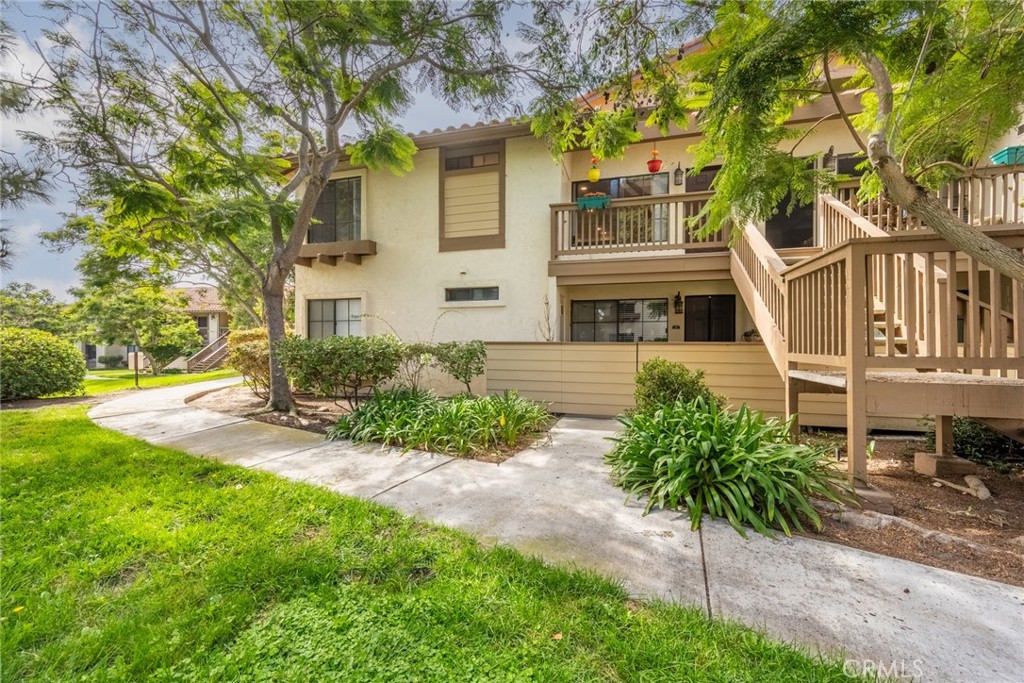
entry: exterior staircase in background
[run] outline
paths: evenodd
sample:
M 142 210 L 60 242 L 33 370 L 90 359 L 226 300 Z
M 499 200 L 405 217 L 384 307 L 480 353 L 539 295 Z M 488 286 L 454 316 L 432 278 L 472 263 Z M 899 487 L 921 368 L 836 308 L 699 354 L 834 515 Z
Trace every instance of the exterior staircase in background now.
M 187 359 L 187 372 L 203 372 L 221 367 L 226 359 L 228 354 L 228 332 L 225 332 L 194 355 Z
M 729 270 L 787 388 L 787 414 L 798 414 L 800 393 L 846 394 L 849 465 L 852 478 L 866 482 L 867 415 L 970 415 L 1017 440 L 1024 440 L 1024 283 L 994 273 L 882 199 L 859 204 L 855 192 L 848 189 L 819 197 L 817 216 L 822 251 L 797 262 L 784 262 L 754 225 L 746 225 L 732 245 Z M 975 177 L 954 181 L 938 192 L 951 211 L 998 241 L 1017 250 L 1024 250 L 1024 166 L 981 169 Z M 948 444 L 952 434 L 939 434 L 940 448 Z

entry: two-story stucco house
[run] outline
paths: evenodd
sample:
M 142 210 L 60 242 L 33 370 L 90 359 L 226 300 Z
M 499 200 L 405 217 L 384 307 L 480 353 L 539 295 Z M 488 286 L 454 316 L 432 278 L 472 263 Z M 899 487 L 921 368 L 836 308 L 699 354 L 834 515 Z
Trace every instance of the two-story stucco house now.
M 884 200 L 860 204 L 852 183 L 808 206 L 727 233 L 696 239 L 686 225 L 713 192 L 714 165 L 694 175 L 691 148 L 700 138 L 695 126 L 663 136 L 651 129 L 619 159 L 602 161 L 595 179 L 588 150 L 570 152 L 557 162 L 524 122 L 498 121 L 418 133 L 414 171 L 403 177 L 341 164 L 325 191 L 296 268 L 296 331 L 311 336 L 396 332 L 405 340 L 483 339 L 489 343 L 488 368 L 480 390 L 515 388 L 564 412 L 608 416 L 631 405 L 634 372 L 645 359 L 658 355 L 704 369 L 713 388 L 733 399 L 776 414 L 799 411 L 802 424 L 851 428 L 851 452 L 862 452 L 866 427 L 914 427 L 923 415 L 940 415 L 940 448 L 945 447 L 948 416 L 956 413 L 1024 421 L 1024 386 L 1019 347 L 1024 301 L 1023 284 L 1002 277 L 960 254 Z M 1021 194 L 1022 166 L 996 166 L 939 192 L 953 210 L 1017 248 L 1024 245 L 1024 210 L 1012 198 Z M 789 125 L 810 129 L 794 152 L 854 175 L 856 145 L 839 120 L 822 120 L 835 106 L 827 99 L 795 111 Z M 970 373 L 986 387 L 965 398 L 963 384 Z M 586 206 L 594 192 L 607 194 L 607 206 Z M 922 372 L 929 371 L 928 401 L 920 401 Z M 858 108 L 853 93 L 847 93 L 847 110 Z M 850 465 L 863 476 L 863 457 Z

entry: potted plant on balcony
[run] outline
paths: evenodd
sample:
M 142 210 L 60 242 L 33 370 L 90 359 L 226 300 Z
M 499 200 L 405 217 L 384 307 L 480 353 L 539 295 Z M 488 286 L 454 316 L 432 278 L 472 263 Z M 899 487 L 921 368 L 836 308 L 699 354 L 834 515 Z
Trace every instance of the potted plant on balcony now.
M 606 209 L 610 204 L 610 198 L 605 192 L 590 192 L 578 197 L 576 201 L 578 208 L 583 210 Z
M 591 163 L 592 165 L 587 174 L 588 179 L 591 183 L 595 183 L 599 181 L 602 173 L 598 167 L 599 158 L 595 156 L 591 156 Z
M 651 151 L 651 158 L 647 162 L 647 166 L 650 173 L 656 173 L 660 171 L 663 161 L 659 158 L 660 154 L 656 148 Z

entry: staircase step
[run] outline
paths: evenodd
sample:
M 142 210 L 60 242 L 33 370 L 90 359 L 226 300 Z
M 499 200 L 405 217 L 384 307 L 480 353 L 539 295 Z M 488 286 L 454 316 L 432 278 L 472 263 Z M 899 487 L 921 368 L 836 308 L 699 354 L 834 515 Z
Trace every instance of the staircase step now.
M 1006 436 L 1018 442 L 1024 443 L 1024 420 L 1018 420 L 1010 418 L 975 418 L 979 421 Z

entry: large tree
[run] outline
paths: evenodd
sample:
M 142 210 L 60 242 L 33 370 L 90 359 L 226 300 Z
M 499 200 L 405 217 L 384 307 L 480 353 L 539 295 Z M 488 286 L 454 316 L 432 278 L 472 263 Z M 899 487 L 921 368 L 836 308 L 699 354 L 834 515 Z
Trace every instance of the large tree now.
M 75 292 L 77 299 L 72 306 L 72 313 L 77 320 L 81 336 L 88 341 L 137 346 L 155 375 L 180 357 L 189 355 L 203 347 L 195 320 L 186 313 L 187 296 L 152 281 L 133 280 L 113 282 L 105 286 L 83 288 Z
M 231 252 L 258 280 L 271 347 L 285 332 L 284 290 L 321 192 L 342 159 L 373 169 L 411 170 L 415 145 L 391 123 L 408 108 L 415 90 L 426 89 L 454 106 L 471 104 L 488 113 L 507 103 L 521 79 L 539 76 L 525 57 L 513 59 L 503 47 L 501 25 L 504 2 L 356 2 L 257 0 L 218 3 L 141 0 L 134 2 L 56 3 L 56 28 L 48 34 L 57 47 L 41 53 L 52 73 L 46 101 L 64 114 L 63 130 L 51 150 L 84 172 L 89 197 L 104 204 L 94 217 L 111 228 L 110 236 L 125 228 L 144 235 L 150 244 L 202 239 Z M 287 377 L 272 353 L 269 409 L 291 408 Z M 268 258 L 262 263 L 239 242 L 238 226 L 261 226 L 267 236 Z M 63 29 L 70 24 L 88 27 L 84 34 Z M 117 252 L 133 240 L 110 245 Z
M 35 200 L 48 201 L 49 192 L 52 188 L 49 171 L 43 164 L 27 157 L 21 158 L 11 150 L 0 149 L 0 216 L 12 209 L 22 208 L 25 204 Z M 30 80 L 17 73 L 6 71 L 0 74 L 0 115 L 6 119 L 5 125 L 10 125 L 16 117 L 24 115 L 33 110 L 37 103 Z M 14 252 L 9 227 L 0 221 L 0 270 L 8 270 L 13 266 Z M 9 23 L 0 18 L 0 61 L 6 62 L 12 59 L 15 35 Z M 1 2 L 0 10 L 6 9 L 8 3 Z
M 30 283 L 12 282 L 0 289 L 0 327 L 13 327 L 38 329 L 60 336 L 71 336 L 74 331 L 74 324 L 68 314 L 68 306 L 58 301 L 48 289 L 38 289 Z
M 596 34 L 591 46 L 570 57 L 591 65 L 613 107 L 599 112 L 549 99 L 539 111 L 534 128 L 555 138 L 557 151 L 588 146 L 601 156 L 614 156 L 641 137 L 635 128 L 642 122 L 667 130 L 672 123 L 684 128 L 693 126 L 693 113 L 704 136 L 696 149 L 697 165 L 722 162 L 708 207 L 710 232 L 727 219 L 768 218 L 787 195 L 803 203 L 831 179 L 807 165 L 796 148 L 809 126 L 797 130 L 786 124 L 795 107 L 825 98 L 839 109 L 828 117 L 843 121 L 870 166 L 863 182 L 864 192 L 884 191 L 887 197 L 961 249 L 998 271 L 1024 281 L 1024 256 L 985 236 L 949 211 L 929 188 L 986 161 L 984 154 L 1001 135 L 1019 123 L 1024 107 L 1024 5 L 1016 0 L 890 2 L 886 0 L 841 1 L 697 0 L 680 4 L 652 0 L 628 3 L 606 1 L 581 17 L 574 32 Z M 845 111 L 840 94 L 850 89 L 862 95 L 863 113 Z M 834 73 L 837 66 L 854 66 L 853 77 L 839 79 Z M 685 39 L 695 40 L 686 51 L 677 48 Z

